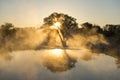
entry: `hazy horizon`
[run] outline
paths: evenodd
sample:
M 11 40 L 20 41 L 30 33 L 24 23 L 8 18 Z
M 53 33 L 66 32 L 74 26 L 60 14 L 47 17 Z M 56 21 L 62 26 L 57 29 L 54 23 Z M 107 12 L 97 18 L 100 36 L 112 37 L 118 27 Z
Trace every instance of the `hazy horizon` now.
M 55 12 L 67 14 L 71 16 L 76 18 L 78 23 L 81 24 L 85 22 L 88 22 L 102 26 L 106 24 L 120 24 L 120 15 L 119 17 L 120 12 L 119 7 L 120 9 L 120 1 L 118 0 L 68 0 L 59 0 L 61 1 L 55 0 L 0 0 L 0 25 L 6 23 L 4 22 L 9 22 L 14 24 L 17 27 L 22 27 L 35 26 L 39 26 L 43 24 L 43 18 L 48 16 L 52 13 Z

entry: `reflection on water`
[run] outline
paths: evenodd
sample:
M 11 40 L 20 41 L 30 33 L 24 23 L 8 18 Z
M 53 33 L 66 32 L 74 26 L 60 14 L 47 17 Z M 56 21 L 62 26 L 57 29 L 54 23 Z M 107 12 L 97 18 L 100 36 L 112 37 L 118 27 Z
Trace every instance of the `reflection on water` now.
M 60 72 L 65 71 L 69 69 L 70 69 L 75 66 L 76 58 L 74 58 L 68 55 L 67 54 L 64 50 L 58 49 L 52 49 L 54 50 L 50 50 L 48 54 L 47 52 L 47 55 L 42 58 L 44 58 L 43 61 L 44 66 L 48 68 L 50 71 L 55 72 Z
M 52 49 L 50 50 L 29 51 L 20 51 L 8 53 L 3 53 L 5 54 L 0 55 L 0 80 L 50 80 L 81 80 L 120 80 L 119 73 L 120 75 L 120 70 L 118 69 L 116 65 L 115 58 L 101 54 L 99 55 L 94 53 L 94 54 L 89 51 L 85 50 L 66 50 L 54 49 Z

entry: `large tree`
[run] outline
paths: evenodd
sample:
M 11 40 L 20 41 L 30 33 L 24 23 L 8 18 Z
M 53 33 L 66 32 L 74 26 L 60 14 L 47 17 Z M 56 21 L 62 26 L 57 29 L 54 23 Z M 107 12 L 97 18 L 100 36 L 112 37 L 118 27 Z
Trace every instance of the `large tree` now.
M 78 28 L 78 23 L 77 23 L 75 18 L 67 15 L 68 14 L 58 13 L 55 12 L 53 13 L 49 16 L 45 18 L 44 19 L 44 23 L 50 26 L 53 25 L 55 24 L 53 23 L 60 22 L 61 25 L 59 29 L 60 29 L 63 35 L 63 37 L 67 38 L 71 36 L 71 34 L 75 32 Z

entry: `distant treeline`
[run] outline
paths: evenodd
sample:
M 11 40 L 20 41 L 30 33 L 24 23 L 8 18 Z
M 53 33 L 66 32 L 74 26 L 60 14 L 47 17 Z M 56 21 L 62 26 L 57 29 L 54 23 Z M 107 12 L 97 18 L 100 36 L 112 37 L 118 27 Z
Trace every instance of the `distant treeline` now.
M 94 25 L 90 23 L 87 22 L 80 25 L 83 27 L 74 29 L 73 30 L 74 26 L 73 28 L 69 30 L 69 33 L 67 29 L 63 29 L 65 33 L 63 33 L 64 35 L 67 31 L 68 33 L 68 35 L 77 34 L 92 35 L 97 34 L 99 34 L 97 33 L 102 34 L 106 37 L 115 37 L 119 39 L 120 41 L 120 36 L 119 38 L 120 34 L 120 25 L 118 25 L 108 24 L 102 27 L 101 27 L 98 25 Z M 31 27 L 23 28 L 19 28 L 15 27 L 12 23 L 6 23 L 0 26 L 0 39 L 5 39 L 7 37 L 11 37 L 11 39 L 14 35 L 15 37 L 16 32 L 20 30 L 35 30 L 40 29 L 44 27 L 45 27 L 47 26 L 38 27 L 40 28 Z M 67 34 L 66 35 L 67 37 Z
M 102 34 L 107 37 L 118 36 L 120 36 L 120 25 L 118 25 L 108 24 L 102 27 L 101 27 L 98 25 L 94 25 L 90 23 L 86 22 L 87 23 L 83 23 L 81 26 L 83 27 L 81 28 L 77 31 L 84 33 L 85 30 L 86 32 L 87 30 L 86 35 L 88 31 L 92 30 L 96 32 L 94 33 L 98 33 Z

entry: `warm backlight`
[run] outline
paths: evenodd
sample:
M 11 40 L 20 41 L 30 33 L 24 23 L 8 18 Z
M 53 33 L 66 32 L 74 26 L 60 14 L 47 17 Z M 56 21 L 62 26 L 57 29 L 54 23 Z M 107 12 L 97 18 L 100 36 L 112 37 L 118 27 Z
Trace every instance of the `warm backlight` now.
M 63 52 L 63 50 L 59 49 L 56 49 L 52 50 L 52 53 L 58 56 L 60 56 Z
M 61 25 L 61 23 L 59 22 L 57 22 L 53 24 L 57 27 L 60 27 Z

